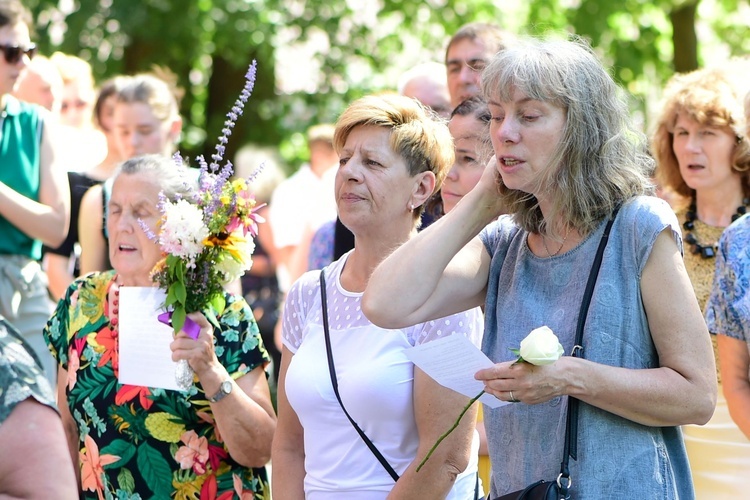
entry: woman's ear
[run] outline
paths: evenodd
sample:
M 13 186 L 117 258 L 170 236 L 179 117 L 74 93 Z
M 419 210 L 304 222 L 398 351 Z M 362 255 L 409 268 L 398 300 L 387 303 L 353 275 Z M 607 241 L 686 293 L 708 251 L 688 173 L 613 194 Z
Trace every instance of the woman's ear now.
M 426 171 L 416 175 L 414 181 L 415 182 L 412 194 L 411 201 L 414 207 L 418 207 L 425 203 L 432 195 L 436 184 L 436 178 L 433 172 L 429 171 Z
M 170 126 L 169 135 L 171 142 L 176 145 L 179 143 L 182 131 L 183 122 L 181 117 L 177 115 L 173 120 Z

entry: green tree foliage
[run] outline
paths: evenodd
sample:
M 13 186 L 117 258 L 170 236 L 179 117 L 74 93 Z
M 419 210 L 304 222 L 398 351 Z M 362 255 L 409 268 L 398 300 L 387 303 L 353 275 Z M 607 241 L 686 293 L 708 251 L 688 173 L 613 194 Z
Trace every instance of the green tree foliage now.
M 589 40 L 617 80 L 634 96 L 633 107 L 646 120 L 648 108 L 656 102 L 661 86 L 674 71 L 687 71 L 719 56 L 750 53 L 750 38 L 746 36 L 750 15 L 748 0 L 299 0 L 27 0 L 37 19 L 37 41 L 45 54 L 59 49 L 90 61 L 99 80 L 117 74 L 151 70 L 155 66 L 169 68 L 185 93 L 180 108 L 187 124 L 181 149 L 188 156 L 208 155 L 229 108 L 242 86 L 242 76 L 253 57 L 258 60 L 259 75 L 254 94 L 246 109 L 247 116 L 239 121 L 226 155 L 231 158 L 235 149 L 247 142 L 280 147 L 284 156 L 295 166 L 305 158 L 303 132 L 310 124 L 334 121 L 347 103 L 364 94 L 395 88 L 399 73 L 423 60 L 442 60 L 447 39 L 461 24 L 476 20 L 495 22 L 512 32 L 542 34 L 549 31 L 574 33 Z M 284 81 L 283 73 L 277 81 L 277 68 L 309 69 Z M 304 61 L 291 59 L 290 48 L 308 46 Z

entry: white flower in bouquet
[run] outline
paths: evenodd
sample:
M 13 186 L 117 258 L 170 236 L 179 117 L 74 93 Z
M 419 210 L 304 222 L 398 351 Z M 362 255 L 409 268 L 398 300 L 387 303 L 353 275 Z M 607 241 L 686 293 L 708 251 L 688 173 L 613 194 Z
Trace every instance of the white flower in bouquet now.
M 255 247 L 254 241 L 244 236 L 241 231 L 236 231 L 231 235 L 232 243 L 231 247 L 226 248 L 216 266 L 218 271 L 223 273 L 226 284 L 241 277 L 244 273 L 250 269 L 252 265 L 252 261 L 251 257 Z
M 201 208 L 184 200 L 179 200 L 173 203 L 165 200 L 162 205 L 164 213 L 159 238 L 159 243 L 164 252 L 194 263 L 196 258 L 204 250 L 204 241 L 209 235 L 209 231 L 203 220 L 204 214 Z

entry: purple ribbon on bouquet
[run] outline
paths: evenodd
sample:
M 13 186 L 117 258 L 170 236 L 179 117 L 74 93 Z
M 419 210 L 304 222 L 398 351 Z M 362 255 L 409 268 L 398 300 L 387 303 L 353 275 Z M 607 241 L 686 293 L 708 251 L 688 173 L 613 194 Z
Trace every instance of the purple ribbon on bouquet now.
M 199 335 L 200 331 L 200 326 L 187 316 L 182 330 L 192 339 L 197 339 Z M 170 311 L 158 315 L 158 320 L 163 323 L 169 326 L 172 326 L 171 321 L 172 312 Z

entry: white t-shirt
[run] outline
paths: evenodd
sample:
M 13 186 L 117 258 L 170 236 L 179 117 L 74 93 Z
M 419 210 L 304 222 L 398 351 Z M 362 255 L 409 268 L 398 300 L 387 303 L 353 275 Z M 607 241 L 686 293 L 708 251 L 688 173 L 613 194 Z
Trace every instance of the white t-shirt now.
M 449 335 L 466 335 L 479 347 L 483 329 L 483 317 L 480 308 L 399 330 L 384 330 L 370 323 L 361 312 L 361 293 L 348 292 L 340 285 L 340 274 L 349 253 L 326 268 L 326 284 L 331 344 L 341 398 L 351 416 L 400 476 L 416 456 L 418 440 L 413 403 L 413 365 L 404 354 L 404 349 Z M 289 291 L 283 317 L 283 343 L 294 354 L 286 375 L 286 395 L 304 430 L 305 470 L 304 490 L 307 500 L 353 499 L 358 500 L 383 500 L 394 486 L 394 481 L 359 436 L 343 412 L 334 394 L 330 378 L 325 347 L 318 271 L 311 271 L 302 276 Z M 474 498 L 477 468 L 478 438 L 475 434 L 469 466 L 459 477 L 447 498 L 464 500 Z
M 269 222 L 273 231 L 274 243 L 277 248 L 299 245 L 306 228 L 309 226 L 315 231 L 323 224 L 336 218 L 336 203 L 334 193 L 334 185 L 336 168 L 330 168 L 320 177 L 314 174 L 308 165 L 303 165 L 297 172 L 277 186 L 273 193 L 269 208 Z

